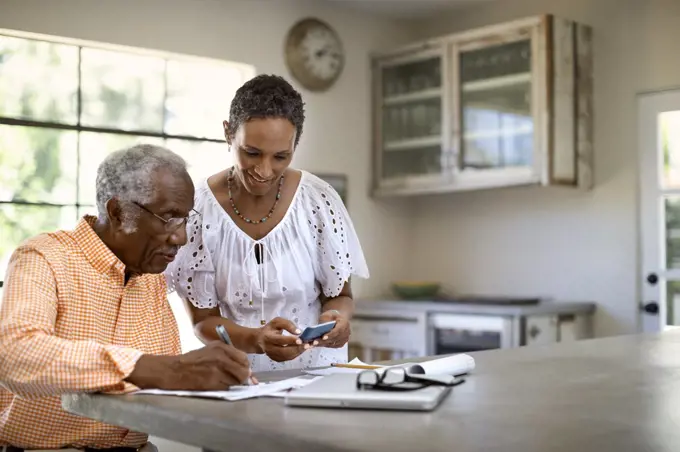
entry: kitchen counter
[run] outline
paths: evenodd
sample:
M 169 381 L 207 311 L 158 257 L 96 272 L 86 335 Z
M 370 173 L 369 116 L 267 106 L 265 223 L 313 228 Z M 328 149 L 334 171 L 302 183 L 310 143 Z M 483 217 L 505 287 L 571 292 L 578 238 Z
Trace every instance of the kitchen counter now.
M 386 359 L 410 356 L 421 356 L 497 348 L 508 348 L 529 345 L 542 345 L 563 341 L 589 339 L 593 337 L 593 314 L 596 309 L 595 303 L 542 301 L 531 304 L 490 304 L 487 297 L 482 303 L 469 303 L 439 300 L 410 301 L 391 299 L 357 300 L 352 326 L 352 336 L 350 344 L 350 354 L 363 360 Z
M 161 396 L 65 395 L 62 400 L 66 411 L 192 445 L 227 452 L 243 450 L 269 452 L 336 452 L 363 451 L 410 452 L 418 450 L 450 452 L 530 452 L 669 451 L 680 442 L 680 433 L 676 421 L 680 408 L 674 397 L 680 393 L 680 332 L 674 331 L 655 335 L 634 335 L 532 347 L 474 353 L 477 367 L 464 384 L 455 388 L 435 412 L 415 413 L 327 409 L 286 408 L 281 399 L 269 398 L 232 402 Z
M 369 312 L 400 313 L 415 312 L 468 314 L 502 316 L 522 316 L 545 315 L 574 314 L 593 314 L 597 304 L 588 302 L 572 302 L 566 301 L 562 302 L 544 301 L 531 305 L 499 305 L 450 302 L 444 301 L 415 301 L 380 299 L 366 299 L 356 301 L 356 315 Z

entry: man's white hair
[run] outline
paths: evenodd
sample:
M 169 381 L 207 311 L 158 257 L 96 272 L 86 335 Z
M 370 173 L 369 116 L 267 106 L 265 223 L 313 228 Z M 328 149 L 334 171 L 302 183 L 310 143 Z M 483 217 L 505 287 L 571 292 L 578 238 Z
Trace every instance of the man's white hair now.
M 115 198 L 124 203 L 138 203 L 143 205 L 151 203 L 155 200 L 157 188 L 154 184 L 153 174 L 162 169 L 168 170 L 178 176 L 187 173 L 187 164 L 183 158 L 171 151 L 163 147 L 146 144 L 140 144 L 128 148 L 116 151 L 107 156 L 98 167 L 96 181 L 96 199 L 99 216 L 103 218 L 107 216 L 106 204 L 111 199 Z M 141 212 L 139 208 L 132 208 L 128 207 L 123 209 L 123 229 L 129 233 L 136 231 L 137 221 Z

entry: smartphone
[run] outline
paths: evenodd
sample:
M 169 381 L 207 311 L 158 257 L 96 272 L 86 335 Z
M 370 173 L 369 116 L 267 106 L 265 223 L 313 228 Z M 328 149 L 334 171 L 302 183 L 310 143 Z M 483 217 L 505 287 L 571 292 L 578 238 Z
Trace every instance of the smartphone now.
M 298 337 L 304 342 L 310 342 L 321 337 L 332 330 L 336 323 L 336 321 L 332 321 L 324 323 L 318 325 L 307 327 Z

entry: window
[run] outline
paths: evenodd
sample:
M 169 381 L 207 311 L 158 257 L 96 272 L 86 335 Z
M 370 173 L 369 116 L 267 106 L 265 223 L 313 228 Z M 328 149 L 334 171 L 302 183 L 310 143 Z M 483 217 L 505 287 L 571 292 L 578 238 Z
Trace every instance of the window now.
M 188 160 L 190 174 L 196 181 L 211 174 L 215 168 L 230 166 L 231 160 L 223 140 L 222 121 L 228 114 L 229 105 L 237 88 L 255 75 L 255 69 L 249 65 L 188 57 L 177 57 L 142 51 L 121 50 L 101 45 L 75 44 L 0 33 L 0 288 L 12 252 L 20 242 L 41 232 L 72 228 L 84 213 L 95 213 L 95 178 L 98 165 L 110 152 L 141 142 L 164 145 Z M 182 329 L 184 337 L 187 333 L 185 324 Z

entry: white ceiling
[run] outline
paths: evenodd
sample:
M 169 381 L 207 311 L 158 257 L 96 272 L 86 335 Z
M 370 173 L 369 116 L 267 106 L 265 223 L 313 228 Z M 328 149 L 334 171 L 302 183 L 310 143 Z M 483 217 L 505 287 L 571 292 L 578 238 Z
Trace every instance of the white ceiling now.
M 422 18 L 430 16 L 445 10 L 450 10 L 488 2 L 493 0 L 325 0 L 325 1 L 349 7 L 356 10 L 387 17 L 404 19 L 413 18 Z

